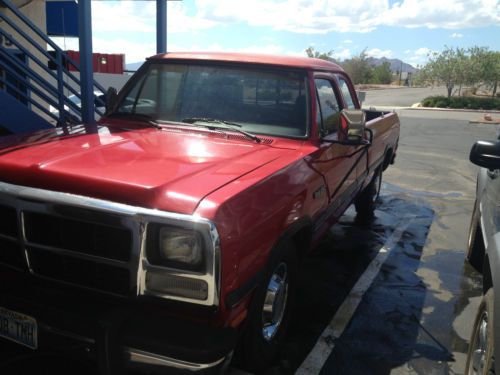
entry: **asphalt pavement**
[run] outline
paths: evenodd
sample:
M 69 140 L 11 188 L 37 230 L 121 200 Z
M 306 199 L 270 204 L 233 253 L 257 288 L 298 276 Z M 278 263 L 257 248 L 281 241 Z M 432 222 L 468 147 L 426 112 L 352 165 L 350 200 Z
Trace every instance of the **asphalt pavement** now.
M 443 95 L 447 95 L 446 88 L 444 87 L 429 87 L 419 88 L 399 87 L 401 88 L 396 88 L 377 90 L 370 90 L 366 91 L 366 97 L 363 103 L 364 108 L 384 106 L 382 107 L 392 107 L 396 108 L 403 107 L 409 107 L 429 96 Z
M 273 367 L 265 374 L 347 374 L 351 375 L 388 374 L 463 374 L 466 354 L 475 313 L 481 297 L 481 278 L 464 260 L 469 222 L 475 196 L 475 181 L 477 168 L 467 160 L 470 148 L 477 139 L 495 139 L 496 126 L 468 123 L 478 117 L 478 113 L 402 110 L 400 114 L 402 129 L 396 163 L 384 173 L 380 204 L 372 221 L 359 221 L 351 207 L 320 245 L 303 263 L 299 303 L 294 312 L 296 320 L 290 331 L 285 349 Z M 377 259 L 379 264 L 372 279 L 360 291 L 358 286 Z M 353 308 L 345 308 L 345 301 L 358 300 Z M 242 373 L 235 368 L 232 373 Z

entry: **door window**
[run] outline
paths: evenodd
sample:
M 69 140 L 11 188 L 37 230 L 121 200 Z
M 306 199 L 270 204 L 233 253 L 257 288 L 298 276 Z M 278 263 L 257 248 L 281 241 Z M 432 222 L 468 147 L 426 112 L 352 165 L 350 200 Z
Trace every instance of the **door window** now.
M 322 136 L 330 134 L 338 130 L 340 114 L 340 106 L 336 96 L 331 81 L 324 79 L 316 79 L 315 81 L 319 105 L 320 117 L 317 118 L 321 120 L 319 124 Z
M 347 82 L 342 76 L 337 76 L 338 78 L 340 87 L 347 109 L 355 109 L 354 101 L 351 94 L 348 83 Z

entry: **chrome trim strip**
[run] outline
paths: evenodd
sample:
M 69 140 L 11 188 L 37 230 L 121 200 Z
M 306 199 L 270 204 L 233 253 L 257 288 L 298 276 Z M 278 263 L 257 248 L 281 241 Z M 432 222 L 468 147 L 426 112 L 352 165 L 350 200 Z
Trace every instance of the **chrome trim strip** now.
M 201 363 L 195 363 L 176 359 L 152 353 L 132 348 L 125 347 L 124 350 L 125 358 L 128 362 L 149 365 L 160 366 L 196 372 L 197 371 L 201 371 L 212 368 L 219 365 L 224 362 L 226 358 L 224 357 L 214 362 L 205 364 Z
M 41 323 L 39 323 L 39 327 L 44 330 L 49 332 L 55 334 L 79 341 L 86 342 L 86 343 L 94 345 L 96 340 L 86 337 L 73 333 L 64 330 L 58 329 L 48 325 Z
M 0 182 L 0 203 L 15 208 L 18 216 L 18 227 L 22 229 L 17 241 L 23 247 L 30 272 L 35 274 L 30 266 L 27 246 L 43 247 L 37 244 L 30 244 L 26 238 L 23 210 L 60 215 L 54 210 L 59 206 L 70 206 L 108 214 L 121 218 L 121 226 L 130 230 L 132 234 L 132 249 L 131 258 L 128 263 L 130 272 L 130 282 L 129 289 L 136 289 L 136 295 L 150 295 L 166 299 L 176 300 L 209 306 L 218 306 L 220 289 L 220 239 L 214 223 L 207 219 L 198 216 L 175 213 L 139 207 L 88 197 L 73 194 L 21 186 Z M 191 272 L 163 267 L 153 266 L 147 261 L 145 248 L 148 223 L 164 224 L 196 230 L 201 234 L 204 241 L 207 268 L 205 273 L 195 274 Z M 168 295 L 147 290 L 145 282 L 147 271 L 154 268 L 170 274 L 182 277 L 205 280 L 208 285 L 208 297 L 205 301 Z M 105 264 L 110 262 L 107 258 L 93 257 L 83 253 L 76 254 L 69 250 L 63 250 L 65 255 L 90 259 Z M 56 252 L 60 250 L 49 246 L 46 250 Z M 75 284 L 80 287 L 87 287 Z
M 67 249 L 63 249 L 51 246 L 43 245 L 26 241 L 25 246 L 46 251 L 53 253 L 89 261 L 91 261 L 102 264 L 129 269 L 129 263 L 127 262 L 109 258 L 105 257 L 101 257 L 81 252 L 79 252 Z
M 13 237 L 6 235 L 0 233 L 0 239 L 9 240 L 7 241 L 13 242 L 17 242 L 17 238 L 15 237 Z

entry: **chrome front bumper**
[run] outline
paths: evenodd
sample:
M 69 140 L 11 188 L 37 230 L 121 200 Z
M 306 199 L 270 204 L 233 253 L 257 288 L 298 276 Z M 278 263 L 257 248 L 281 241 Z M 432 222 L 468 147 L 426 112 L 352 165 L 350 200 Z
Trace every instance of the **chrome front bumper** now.
M 221 369 L 230 362 L 230 355 L 211 363 L 196 363 L 179 360 L 172 358 L 132 348 L 124 348 L 124 358 L 127 365 L 134 368 L 142 368 L 150 370 L 158 369 L 158 370 L 163 372 L 167 369 L 176 369 L 181 371 L 194 372 L 206 372 L 210 370 Z

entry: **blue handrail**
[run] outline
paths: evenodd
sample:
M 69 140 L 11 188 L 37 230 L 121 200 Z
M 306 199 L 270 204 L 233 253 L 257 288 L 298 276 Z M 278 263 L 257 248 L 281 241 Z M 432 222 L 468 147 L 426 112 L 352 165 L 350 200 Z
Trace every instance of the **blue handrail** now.
M 0 0 L 0 4 L 7 8 L 17 17 L 18 22 L 0 12 L 0 20 L 5 22 L 22 38 L 56 66 L 56 72 L 54 72 L 42 61 L 20 42 L 7 33 L 4 29 L 0 27 L 0 33 L 14 46 L 27 57 L 29 62 L 25 64 L 21 64 L 0 45 L 0 56 L 9 63 L 1 68 L 5 70 L 23 86 L 27 88 L 40 99 L 59 110 L 59 119 L 58 124 L 63 124 L 67 118 L 76 117 L 69 112 L 75 112 L 77 118 L 81 118 L 81 108 L 63 94 L 66 91 L 81 99 L 81 93 L 66 81 L 65 76 L 79 86 L 81 85 L 80 80 L 66 68 L 65 63 L 72 66 L 80 72 L 79 64 L 72 59 L 40 29 L 15 7 L 10 0 Z M 28 102 L 39 109 L 50 118 L 54 118 L 54 114 L 50 112 L 27 94 L 8 82 L 1 80 L 7 86 Z M 47 52 L 46 48 L 24 31 L 26 27 L 21 28 L 18 23 L 25 25 L 38 37 L 55 50 L 54 56 Z M 38 66 L 52 78 L 57 83 L 53 84 L 31 69 L 29 61 Z M 102 93 L 106 92 L 103 86 L 94 81 L 93 86 Z M 94 111 L 99 115 L 103 115 L 102 111 L 95 107 Z M 102 102 L 99 98 L 95 97 L 96 102 Z M 16 69 L 10 67 L 15 65 Z M 32 84 L 32 80 L 36 85 Z
M 46 72 L 56 80 L 59 78 L 53 71 L 49 69 L 47 65 L 41 61 L 20 43 L 13 38 L 13 37 L 9 35 L 0 27 L 0 34 L 4 36 L 9 42 L 15 46 L 33 61 Z M 63 85 L 73 94 L 78 96 L 78 91 L 72 87 L 63 80 Z M 77 78 L 75 76 L 75 83 L 79 83 Z M 1 14 L 0 13 L 0 18 L 3 18 Z M 47 53 L 46 56 L 50 56 Z
M 1 77 L 0 78 L 0 83 L 1 83 L 6 86 L 11 90 L 13 91 L 31 104 L 36 107 L 46 115 L 50 117 L 54 120 L 57 121 L 59 120 L 57 116 L 49 111 L 45 107 L 41 105 L 24 92 L 10 82 Z
M 13 66 L 15 66 L 20 70 L 28 77 L 39 85 L 46 91 L 54 97 L 57 97 L 58 95 L 57 89 L 46 80 L 37 73 L 23 64 L 19 64 L 19 62 L 4 49 L 0 48 L 0 55 L 6 60 Z M 72 102 L 67 99 L 68 104 L 78 113 L 80 109 Z M 23 80 L 23 78 L 18 78 L 19 77 L 23 77 L 16 73 L 10 70 L 10 74 L 12 74 L 19 80 Z M 9 66 L 5 65 L 4 69 L 9 69 Z

